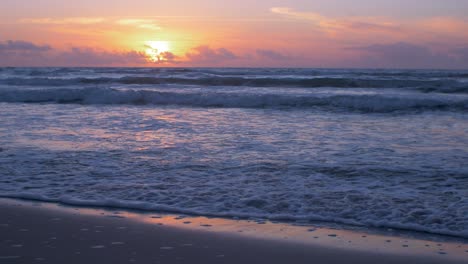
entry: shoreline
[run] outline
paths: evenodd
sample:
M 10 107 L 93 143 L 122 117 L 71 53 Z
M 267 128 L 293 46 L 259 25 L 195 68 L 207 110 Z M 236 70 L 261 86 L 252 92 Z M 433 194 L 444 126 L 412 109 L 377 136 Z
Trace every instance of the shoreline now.
M 0 263 L 82 263 L 92 261 L 119 263 L 239 263 L 243 262 L 252 263 L 266 262 L 271 263 L 341 263 L 345 262 L 360 263 L 465 263 L 468 259 L 468 244 L 464 241 L 437 241 L 398 235 L 387 235 L 355 230 L 336 229 L 307 225 L 297 225 L 265 221 L 237 220 L 142 212 L 117 209 L 74 207 L 51 203 L 0 198 L 0 232 L 2 236 L 0 247 Z
M 85 201 L 79 201 L 81 202 L 56 200 L 41 197 L 41 198 L 25 196 L 0 196 L 0 203 L 7 201 L 12 201 L 36 204 L 41 204 L 49 208 L 63 210 L 70 209 L 92 209 L 101 211 L 114 212 L 122 211 L 142 215 L 155 214 L 159 215 L 189 218 L 222 219 L 227 221 L 246 222 L 254 222 L 262 224 L 269 223 L 286 225 L 287 226 L 305 226 L 333 230 L 343 230 L 352 231 L 360 233 L 379 234 L 385 236 L 409 237 L 424 240 L 450 242 L 468 243 L 468 238 L 461 235 L 446 233 L 438 233 L 424 230 L 401 227 L 383 226 L 367 226 L 322 220 L 282 219 L 284 218 L 274 219 L 260 217 L 248 217 L 224 215 L 199 214 L 190 212 L 159 209 L 143 208 L 125 205 L 103 205 Z

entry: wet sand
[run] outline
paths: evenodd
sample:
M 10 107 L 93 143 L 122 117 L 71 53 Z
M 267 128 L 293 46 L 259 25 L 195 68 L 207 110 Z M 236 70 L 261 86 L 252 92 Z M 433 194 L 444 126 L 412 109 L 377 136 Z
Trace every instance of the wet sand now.
M 326 229 L 317 230 L 304 227 L 295 227 L 282 224 L 268 224 L 243 221 L 189 217 L 179 217 L 122 211 L 68 207 L 62 210 L 60 206 L 47 204 L 4 199 L 0 199 L 0 263 L 170 263 L 325 263 L 468 263 L 468 245 L 462 242 L 443 244 L 425 241 L 426 245 L 435 248 L 424 253 L 413 240 L 408 241 L 406 246 L 396 245 L 408 251 L 398 251 L 393 249 L 383 250 L 381 246 L 351 246 L 352 242 L 346 234 L 337 230 L 333 235 Z M 307 235 L 313 242 L 314 237 L 323 236 L 323 241 L 310 243 L 299 237 Z M 384 237 L 380 236 L 374 239 L 383 240 L 382 245 L 395 238 Z M 290 231 L 283 234 L 273 231 L 279 227 L 283 230 L 290 227 Z M 351 232 L 360 238 L 369 236 Z M 238 235 L 233 231 L 238 229 Z M 276 234 L 271 236 L 261 234 Z

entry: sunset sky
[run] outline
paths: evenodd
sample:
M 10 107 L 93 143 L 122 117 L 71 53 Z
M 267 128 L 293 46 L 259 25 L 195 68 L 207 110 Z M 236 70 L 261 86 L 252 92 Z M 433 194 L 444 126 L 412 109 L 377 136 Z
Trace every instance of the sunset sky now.
M 73 1 L 51 0 L 2 0 L 0 6 L 0 66 L 123 66 L 266 67 L 354 67 L 403 68 L 468 68 L 468 0 L 312 0 L 258 1 L 246 0 L 227 1 L 203 0 L 192 1 L 170 0 L 89 0 Z

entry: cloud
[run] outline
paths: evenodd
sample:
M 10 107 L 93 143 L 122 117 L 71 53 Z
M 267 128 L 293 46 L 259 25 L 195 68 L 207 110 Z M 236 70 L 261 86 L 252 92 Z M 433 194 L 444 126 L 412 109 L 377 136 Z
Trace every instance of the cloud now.
M 359 63 L 368 66 L 403 68 L 442 68 L 467 67 L 467 62 L 465 65 L 455 62 L 456 59 L 461 59 L 460 54 L 455 57 L 448 53 L 437 53 L 433 51 L 428 47 L 420 45 L 404 42 L 396 42 L 398 43 L 382 44 L 374 44 L 362 47 L 347 48 L 349 49 L 347 50 L 360 51 L 364 53 Z
M 111 51 L 85 47 L 73 47 L 66 49 L 56 49 L 48 45 L 38 45 L 30 42 L 18 40 L 17 41 L 9 40 L 10 41 L 0 42 L 0 56 L 1 54 L 0 66 L 79 66 L 84 67 L 107 66 L 140 66 L 163 65 L 203 66 L 224 65 L 239 65 L 236 63 L 242 63 L 251 62 L 255 57 L 238 56 L 233 52 L 225 48 L 212 48 L 208 46 L 199 46 L 192 49 L 184 55 L 179 56 L 169 51 L 162 52 L 158 52 L 152 57 L 147 50 L 143 51 L 130 50 L 128 51 Z M 284 59 L 287 58 L 280 53 L 268 50 L 258 50 L 258 54 L 257 58 Z
M 262 49 L 257 49 L 256 52 L 257 56 L 261 58 L 264 58 L 272 60 L 279 60 L 279 61 L 291 59 L 290 56 L 288 56 L 272 50 Z
M 274 7 L 269 10 L 274 14 L 289 20 L 296 20 L 311 24 L 312 28 L 320 32 L 324 33 L 329 37 L 336 39 L 341 39 L 342 42 L 351 43 L 363 43 L 377 39 L 381 41 L 390 42 L 406 41 L 411 42 L 429 42 L 434 43 L 444 41 L 447 48 L 450 45 L 457 45 L 468 42 L 468 20 L 454 17 L 415 17 L 406 19 L 391 17 L 344 16 L 338 17 L 328 16 L 315 12 L 310 12 L 298 11 L 288 7 Z
M 21 19 L 20 21 L 21 23 L 30 24 L 58 25 L 67 24 L 77 24 L 86 25 L 102 23 L 106 21 L 104 18 L 98 17 L 70 17 L 68 18 L 59 18 L 61 19 L 53 18 L 31 18 Z
M 151 61 L 152 57 L 146 52 L 134 50 L 113 51 L 82 47 L 74 47 L 66 49 L 57 49 L 48 45 L 19 40 L 0 41 L 0 66 L 81 66 L 85 67 L 104 66 L 135 66 L 168 65 L 191 66 L 267 66 L 283 67 L 290 66 L 295 67 L 300 66 L 304 67 L 323 66 L 326 61 L 321 58 L 315 58 L 310 55 L 299 56 L 295 54 L 286 54 L 273 50 L 263 48 L 253 49 L 253 52 L 244 54 L 224 48 L 212 48 L 208 46 L 199 46 L 192 49 L 184 55 L 179 56 L 168 51 L 157 54 L 156 60 Z M 421 44 L 406 42 L 390 42 L 388 43 L 377 43 L 360 46 L 349 47 L 341 50 L 343 55 L 337 63 L 331 62 L 328 66 L 340 67 L 405 68 L 468 68 L 468 45 L 460 45 L 455 48 L 435 49 L 427 44 Z
M 189 62 L 196 63 L 217 63 L 232 60 L 240 58 L 231 51 L 224 48 L 213 49 L 208 46 L 199 46 L 194 48 L 190 51 L 185 54 Z
M 37 45 L 33 43 L 25 41 L 17 41 L 9 40 L 4 42 L 0 42 L 0 52 L 41 52 L 48 51 L 52 49 L 50 46 L 46 45 Z
M 312 20 L 310 21 L 320 22 L 321 20 L 325 20 L 325 17 L 319 14 L 320 13 L 310 12 L 298 12 L 288 7 L 273 7 L 269 10 L 273 13 L 283 15 L 285 16 L 294 18 L 299 19 Z
M 468 46 L 466 46 L 466 47 L 454 49 L 453 52 L 458 59 L 459 60 L 465 62 L 467 65 L 468 68 Z
M 30 42 L 19 40 L 9 40 L 4 42 L 0 42 L 0 56 L 1 54 L 0 66 L 116 66 L 139 65 L 143 65 L 148 63 L 147 57 L 145 53 L 137 51 L 106 51 L 89 48 L 75 47 L 64 50 L 57 50 L 48 45 L 38 45 Z M 170 54 L 164 54 L 165 57 L 170 57 Z
M 162 28 L 161 27 L 157 25 L 156 21 L 151 19 L 121 19 L 116 21 L 117 24 L 125 26 L 132 26 L 144 29 L 155 30 L 159 30 Z
M 42 66 L 47 59 L 47 56 L 54 50 L 48 45 L 38 45 L 30 42 L 19 40 L 7 40 L 9 41 L 0 42 L 0 66 Z
M 60 52 L 53 58 L 54 63 L 65 66 L 108 66 L 127 65 L 131 65 L 142 64 L 147 62 L 147 57 L 143 52 L 133 51 L 106 51 L 98 50 L 90 48 L 83 48 L 75 47 L 66 51 Z
M 468 20 L 460 20 L 455 18 L 449 17 L 430 17 L 432 18 L 425 19 L 417 22 L 418 27 L 429 31 L 458 36 L 468 36 Z
M 383 24 L 361 21 L 349 21 L 347 22 L 343 22 L 343 26 L 346 27 L 358 30 L 379 31 L 394 31 L 399 30 L 399 27 L 391 24 L 389 23 L 381 23 Z
M 178 55 L 177 57 L 174 53 L 168 51 L 160 53 L 160 55 L 162 62 L 169 63 L 176 63 L 177 61 Z
M 316 25 L 320 29 L 329 33 L 334 33 L 337 31 L 362 31 L 393 32 L 400 30 L 400 27 L 389 21 L 384 20 L 383 18 L 367 17 L 331 18 L 315 12 L 300 12 L 287 7 L 274 7 L 269 10 L 275 14 L 281 15 L 288 18 L 310 21 Z
M 175 64 L 179 63 L 178 59 L 180 58 L 173 53 L 168 51 L 164 51 L 166 52 L 155 53 L 150 55 L 146 54 L 145 55 L 148 61 L 155 64 Z
M 143 29 L 156 30 L 160 30 L 161 27 L 157 25 L 157 21 L 150 19 L 140 19 L 124 18 L 115 20 L 113 19 L 107 19 L 100 17 L 69 17 L 65 18 L 29 18 L 21 19 L 19 23 L 27 24 L 50 25 L 91 25 L 103 23 L 114 23 L 118 25 L 125 26 L 130 26 L 139 28 Z
M 398 58 L 409 57 L 416 58 L 420 58 L 425 57 L 431 54 L 430 50 L 426 47 L 404 42 L 397 42 L 399 43 L 385 44 L 373 44 L 368 46 L 353 48 L 356 50 L 361 50 L 381 55 L 385 57 L 392 58 L 390 57 Z

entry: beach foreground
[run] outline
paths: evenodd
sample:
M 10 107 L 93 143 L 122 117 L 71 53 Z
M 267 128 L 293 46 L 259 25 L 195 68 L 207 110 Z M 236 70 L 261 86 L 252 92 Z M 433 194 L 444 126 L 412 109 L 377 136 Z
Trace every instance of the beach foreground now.
M 209 224 L 193 223 L 199 218 L 183 217 L 170 218 L 149 214 L 127 213 L 120 211 L 107 211 L 99 209 L 79 208 L 69 208 L 61 209 L 57 205 L 2 199 L 0 205 L 1 214 L 0 219 L 0 263 L 155 263 L 466 263 L 467 257 L 462 255 L 467 249 L 464 243 L 443 244 L 447 251 L 451 247 L 458 249 L 459 254 L 430 255 L 415 253 L 402 254 L 391 250 L 384 251 L 373 248 L 334 247 L 329 242 L 319 243 L 308 243 L 299 239 L 289 238 L 277 239 L 256 237 L 252 235 L 237 235 L 232 232 L 223 232 L 211 231 L 217 229 L 223 231 L 223 224 L 216 227 L 212 223 L 223 223 L 223 220 L 206 220 Z M 245 223 L 248 221 L 237 221 L 239 228 L 247 231 L 249 226 L 264 226 L 257 223 Z M 340 244 L 343 240 L 337 240 L 336 245 Z M 177 225 L 185 225 L 189 227 L 183 228 Z M 340 231 L 336 230 L 335 234 L 341 235 Z M 235 221 L 225 219 L 226 223 Z

